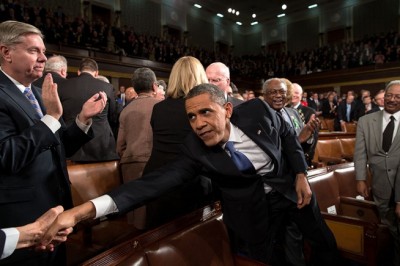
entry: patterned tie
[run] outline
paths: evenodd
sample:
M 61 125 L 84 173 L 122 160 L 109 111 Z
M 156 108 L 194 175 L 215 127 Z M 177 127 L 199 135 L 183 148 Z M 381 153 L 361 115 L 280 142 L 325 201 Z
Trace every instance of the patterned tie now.
M 392 141 L 394 129 L 394 117 L 392 116 L 390 116 L 390 121 L 386 127 L 383 133 L 383 136 L 382 147 L 385 152 L 388 152 L 390 148 Z
M 249 159 L 242 153 L 236 150 L 232 141 L 228 141 L 225 147 L 229 152 L 233 161 L 238 168 L 242 173 L 253 174 L 255 173 L 255 169 L 253 165 Z
M 39 118 L 42 118 L 43 116 L 43 114 L 39 105 L 39 104 L 34 95 L 29 87 L 28 87 L 24 89 L 24 94 L 30 102 L 32 106 L 35 110 Z

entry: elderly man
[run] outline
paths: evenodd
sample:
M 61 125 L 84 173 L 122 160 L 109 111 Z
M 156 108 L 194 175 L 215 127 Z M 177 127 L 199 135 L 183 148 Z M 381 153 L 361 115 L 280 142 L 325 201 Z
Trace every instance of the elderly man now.
M 186 113 L 193 131 L 187 137 L 182 147 L 182 155 L 174 161 L 165 166 L 145 175 L 139 180 L 127 183 L 106 195 L 81 205 L 60 215 L 46 236 L 43 244 L 47 243 L 58 230 L 71 226 L 80 221 L 114 212 L 123 213 L 142 204 L 146 201 L 156 197 L 200 174 L 210 177 L 220 194 L 225 223 L 230 234 L 232 248 L 235 252 L 266 263 L 271 263 L 275 258 L 273 250 L 275 236 L 281 232 L 281 224 L 286 218 L 297 223 L 304 237 L 311 240 L 317 265 L 338 265 L 335 239 L 323 220 L 306 178 L 306 164 L 302 150 L 295 133 L 269 106 L 259 99 L 246 102 L 233 109 L 232 104 L 226 101 L 224 93 L 217 87 L 211 84 L 200 84 L 189 91 L 185 101 Z
M 394 256 L 393 265 L 400 265 L 400 167 L 400 135 L 399 131 L 400 111 L 400 80 L 396 80 L 391 82 L 386 86 L 384 100 L 384 110 L 380 111 L 361 117 L 357 125 L 356 143 L 354 156 L 357 184 L 357 190 L 362 196 L 367 197 L 370 193 L 366 183 L 367 175 L 367 164 L 372 175 L 372 193 L 374 200 L 377 205 L 382 222 L 388 225 L 394 239 Z
M 71 155 L 92 137 L 91 125 L 93 116 L 102 111 L 106 103 L 106 95 L 102 92 L 95 94 L 87 100 L 75 115 L 75 119 L 68 128 L 61 119 L 63 113 L 57 90 L 57 85 L 53 83 L 52 76 L 48 73 L 42 87 L 42 96 L 37 88 L 31 83 L 42 76 L 46 59 L 43 37 L 39 29 L 31 25 L 14 21 L 5 21 L 0 24 L 0 61 L 1 65 L 0 78 L 0 188 L 0 228 L 5 228 L 25 225 L 34 221 L 50 208 L 61 205 L 66 209 L 72 207 L 72 201 L 65 157 Z M 61 245 L 52 253 L 39 253 L 27 249 L 15 251 L 12 255 L 1 261 L 5 264 L 24 265 L 62 265 L 66 263 L 65 252 L 65 246 Z
M 243 103 L 243 101 L 234 97 L 233 97 L 228 93 L 232 92 L 232 88 L 230 86 L 230 72 L 228 67 L 224 64 L 220 62 L 216 62 L 211 64 L 206 68 L 206 73 L 209 83 L 216 85 L 217 87 L 223 91 L 228 102 L 230 102 L 235 106 L 239 105 L 239 104 Z
M 44 81 L 45 76 L 49 73 L 52 75 L 54 83 L 58 85 L 66 81 L 67 73 L 67 67 L 68 69 L 67 61 L 65 57 L 60 55 L 54 55 L 56 56 L 49 57 L 45 64 L 44 73 L 44 75 L 40 78 L 33 82 L 33 86 L 34 85 L 41 88 Z

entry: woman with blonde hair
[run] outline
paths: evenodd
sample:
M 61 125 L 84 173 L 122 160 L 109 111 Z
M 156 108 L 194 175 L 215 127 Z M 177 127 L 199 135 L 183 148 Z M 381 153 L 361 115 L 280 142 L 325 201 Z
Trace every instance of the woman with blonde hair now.
M 189 91 L 195 86 L 204 83 L 209 83 L 204 68 L 197 58 L 190 56 L 186 56 L 177 60 L 171 71 L 165 100 L 158 103 L 154 106 L 151 119 L 151 124 L 153 132 L 153 144 L 152 153 L 148 162 L 144 170 L 144 174 L 167 164 L 176 158 L 180 153 L 180 146 L 186 137 L 192 130 L 186 114 L 184 98 Z M 200 185 L 206 181 L 199 177 L 152 202 L 147 205 L 147 219 L 149 228 L 157 226 L 175 218 L 178 216 L 198 208 L 205 204 L 206 199 L 204 190 L 208 190 Z

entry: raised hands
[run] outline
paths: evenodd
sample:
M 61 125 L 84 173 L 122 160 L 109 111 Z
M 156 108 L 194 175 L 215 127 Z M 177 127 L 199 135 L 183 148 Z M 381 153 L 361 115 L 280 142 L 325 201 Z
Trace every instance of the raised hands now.
M 319 127 L 320 123 L 319 119 L 317 118 L 315 114 L 312 114 L 309 120 L 305 126 L 303 128 L 298 136 L 300 143 L 303 143 L 309 139 Z
M 58 94 L 57 86 L 58 85 L 53 82 L 52 74 L 48 73 L 45 78 L 42 87 L 42 97 L 43 103 L 46 109 L 46 113 L 51 116 L 52 116 L 58 120 L 59 120 L 62 115 L 63 111 L 63 110 Z

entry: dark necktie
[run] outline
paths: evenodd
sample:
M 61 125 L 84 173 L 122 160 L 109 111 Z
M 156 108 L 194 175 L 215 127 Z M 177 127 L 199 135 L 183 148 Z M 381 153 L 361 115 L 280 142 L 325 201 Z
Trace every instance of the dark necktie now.
M 238 151 L 235 149 L 232 141 L 228 141 L 225 147 L 229 152 L 233 161 L 238 168 L 241 172 L 250 174 L 255 173 L 255 169 L 253 165 L 249 159 L 242 153 Z
M 32 106 L 35 110 L 40 119 L 41 118 L 43 117 L 43 114 L 40 108 L 39 104 L 34 95 L 29 87 L 28 87 L 26 88 L 25 89 L 24 94 L 26 97 L 30 102 Z
M 388 152 L 390 148 L 392 141 L 394 129 L 394 117 L 392 116 L 390 116 L 390 121 L 386 127 L 383 133 L 383 136 L 382 147 L 385 152 Z

